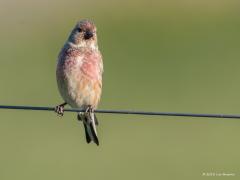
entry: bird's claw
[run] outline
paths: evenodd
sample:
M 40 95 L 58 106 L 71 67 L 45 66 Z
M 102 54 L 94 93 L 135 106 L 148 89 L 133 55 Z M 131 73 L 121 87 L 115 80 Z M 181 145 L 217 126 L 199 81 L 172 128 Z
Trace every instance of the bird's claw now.
M 55 111 L 59 116 L 63 116 L 64 114 L 64 106 L 63 105 L 59 105 L 55 107 Z
M 90 105 L 86 108 L 85 113 L 89 113 L 89 114 L 94 112 L 94 110 L 92 106 Z
M 87 119 L 91 120 L 92 119 L 92 115 L 94 112 L 94 110 L 92 106 L 91 105 L 87 106 L 87 107 L 85 111 L 86 115 L 90 118 Z

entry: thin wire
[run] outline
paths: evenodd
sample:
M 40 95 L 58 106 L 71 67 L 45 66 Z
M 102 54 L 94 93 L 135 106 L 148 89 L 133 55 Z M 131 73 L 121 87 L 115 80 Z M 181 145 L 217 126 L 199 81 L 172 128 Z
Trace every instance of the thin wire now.
M 93 111 L 96 113 L 115 114 L 125 114 L 144 115 L 163 116 L 173 116 L 192 117 L 196 117 L 215 118 L 225 118 L 240 119 L 240 115 L 236 115 L 216 114 L 204 114 L 186 113 L 168 112 L 155 112 L 139 111 L 121 110 L 99 110 L 101 109 Z M 4 105 L 0 105 L 0 109 L 7 109 L 24 110 L 28 110 L 47 111 L 53 111 L 56 109 L 53 107 L 45 107 L 27 106 L 14 106 Z M 63 110 L 66 112 L 84 112 L 84 110 L 82 109 L 75 109 L 77 108 L 69 109 L 67 108 Z

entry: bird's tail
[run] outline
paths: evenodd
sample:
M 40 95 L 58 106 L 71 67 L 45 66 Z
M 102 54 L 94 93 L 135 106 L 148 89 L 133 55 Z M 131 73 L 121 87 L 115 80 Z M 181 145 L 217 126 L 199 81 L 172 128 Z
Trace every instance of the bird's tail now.
M 98 145 L 99 145 L 99 141 L 98 140 L 96 126 L 98 123 L 97 119 L 94 113 L 83 113 L 85 114 L 81 114 L 81 118 L 83 121 L 85 132 L 86 139 L 87 143 L 90 143 L 92 141 Z

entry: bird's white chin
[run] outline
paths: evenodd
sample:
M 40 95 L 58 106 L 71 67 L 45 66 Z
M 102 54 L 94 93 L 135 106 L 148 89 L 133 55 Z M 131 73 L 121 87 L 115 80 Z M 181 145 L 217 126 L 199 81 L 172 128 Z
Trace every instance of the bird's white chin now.
M 81 42 L 76 44 L 71 42 L 67 43 L 72 47 L 77 48 L 89 48 L 94 50 L 98 50 L 98 47 L 96 43 L 94 42 L 96 41 L 81 41 Z

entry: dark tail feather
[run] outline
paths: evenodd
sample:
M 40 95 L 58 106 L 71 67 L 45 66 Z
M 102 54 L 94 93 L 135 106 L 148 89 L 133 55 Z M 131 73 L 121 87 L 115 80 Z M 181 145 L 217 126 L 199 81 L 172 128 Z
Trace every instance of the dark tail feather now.
M 95 125 L 99 125 L 99 122 L 95 114 L 94 113 Z
M 94 123 L 96 122 L 91 122 L 90 124 L 90 128 L 92 133 L 93 141 L 98 145 L 99 145 L 99 141 L 94 128 L 95 124 Z
M 93 116 L 88 116 L 87 114 L 84 118 L 83 125 L 84 123 L 85 134 L 87 143 L 91 143 L 89 142 L 93 141 L 98 145 L 99 145 L 99 141 L 96 133 L 96 125 L 95 116 L 91 115 Z
M 91 142 L 91 138 L 88 133 L 86 124 L 84 122 L 83 125 L 84 123 L 85 134 L 86 138 L 86 142 L 89 143 Z

